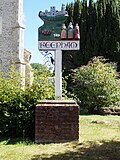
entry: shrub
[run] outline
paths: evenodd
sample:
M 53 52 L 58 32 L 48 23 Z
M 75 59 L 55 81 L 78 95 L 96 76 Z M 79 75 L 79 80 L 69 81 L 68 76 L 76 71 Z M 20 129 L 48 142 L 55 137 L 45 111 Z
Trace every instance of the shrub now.
M 116 102 L 120 101 L 120 82 L 118 79 L 118 73 L 117 73 L 115 68 L 115 64 L 111 63 L 107 63 L 105 59 L 101 57 L 95 57 L 85 66 L 83 66 L 74 70 L 74 73 L 72 77 L 74 82 L 74 92 L 77 97 L 81 103 L 81 107 L 88 110 L 90 112 L 94 112 L 92 111 L 96 109 L 99 110 L 99 108 L 104 107 L 109 107 L 114 106 Z
M 22 136 L 34 137 L 34 127 L 35 129 L 34 121 L 35 105 L 42 99 L 53 99 L 54 97 L 54 87 L 52 81 L 51 83 L 49 82 L 48 84 L 48 77 L 52 75 L 50 73 L 46 68 L 41 72 L 35 71 L 34 77 L 34 81 L 32 85 L 33 86 L 28 86 L 24 91 L 22 88 L 22 79 L 18 71 L 15 70 L 14 65 L 7 74 L 7 76 L 1 72 L 0 77 L 0 136 L 17 137 L 24 137 Z

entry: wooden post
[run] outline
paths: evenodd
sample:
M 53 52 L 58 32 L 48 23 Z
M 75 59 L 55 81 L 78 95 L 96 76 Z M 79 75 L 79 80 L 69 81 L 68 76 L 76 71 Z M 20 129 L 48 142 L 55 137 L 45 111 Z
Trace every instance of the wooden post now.
M 62 50 L 58 49 L 60 50 L 56 50 L 55 53 L 55 99 L 57 100 L 61 100 L 62 98 Z

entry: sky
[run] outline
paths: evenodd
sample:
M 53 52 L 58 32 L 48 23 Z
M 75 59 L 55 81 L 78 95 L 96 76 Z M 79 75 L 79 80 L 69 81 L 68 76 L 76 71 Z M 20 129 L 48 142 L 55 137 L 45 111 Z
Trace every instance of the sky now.
M 67 3 L 74 2 L 74 0 L 23 0 L 23 4 L 24 8 L 23 7 L 24 15 L 24 22 L 25 26 L 24 39 L 24 48 L 30 51 L 32 56 L 30 63 L 38 63 L 45 64 L 43 56 L 39 50 L 38 49 L 38 29 L 41 25 L 42 27 L 43 22 L 38 16 L 39 11 L 45 11 L 47 9 L 49 11 L 51 6 L 56 6 L 57 11 L 58 10 L 61 10 L 61 5 L 64 4 L 66 5 Z

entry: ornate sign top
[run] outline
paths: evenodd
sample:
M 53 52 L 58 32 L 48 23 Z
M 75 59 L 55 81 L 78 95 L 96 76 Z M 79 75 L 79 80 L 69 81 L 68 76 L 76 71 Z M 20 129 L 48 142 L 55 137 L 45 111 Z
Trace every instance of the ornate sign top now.
M 50 12 L 47 11 L 49 10 L 45 10 L 45 12 L 40 11 L 39 14 L 39 16 L 44 22 L 43 26 L 39 27 L 38 32 L 38 41 L 51 41 L 68 40 L 78 40 L 80 39 L 79 28 L 78 23 L 73 29 L 73 25 L 72 22 L 70 22 L 68 28 L 66 28 L 65 24 L 64 24 L 68 16 L 68 12 L 65 10 L 65 6 L 66 5 L 62 4 L 61 11 L 56 10 L 55 6 L 54 6 L 50 8 Z

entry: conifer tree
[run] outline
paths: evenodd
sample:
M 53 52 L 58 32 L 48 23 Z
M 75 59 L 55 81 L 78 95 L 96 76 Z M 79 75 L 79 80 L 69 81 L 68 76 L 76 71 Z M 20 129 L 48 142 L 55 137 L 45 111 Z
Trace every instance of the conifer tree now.
M 118 46 L 117 45 L 119 44 L 120 40 L 119 36 L 120 36 L 119 32 L 120 32 L 119 20 L 119 16 L 118 7 L 116 3 L 116 0 L 106 0 L 105 3 L 106 3 L 106 7 L 104 9 L 104 14 L 102 18 L 102 24 L 105 24 L 101 26 L 103 42 L 101 47 L 101 51 L 105 56 L 105 57 L 110 59 L 112 61 L 119 62 L 120 60 L 120 56 L 118 55 L 120 55 L 118 50 Z
M 81 9 L 82 6 L 80 0 L 76 0 L 74 4 L 73 18 L 73 20 L 74 24 L 78 23 L 79 24 L 80 23 Z
M 68 18 L 66 22 L 66 26 L 70 25 L 69 24 L 69 22 L 73 22 L 73 18 L 74 4 L 72 3 L 68 4 L 67 3 L 66 9 L 68 12 L 69 17 Z
M 80 50 L 83 54 L 83 60 L 84 62 L 86 58 L 85 57 L 86 52 L 85 54 L 85 49 L 87 38 L 87 23 L 88 13 L 87 4 L 87 0 L 83 0 L 82 6 L 81 21 L 80 27 L 81 29 L 81 35 L 80 46 Z
M 69 17 L 66 23 L 67 25 L 71 21 L 75 23 L 79 23 L 80 29 L 80 51 L 72 52 L 74 51 L 64 51 L 68 53 L 68 54 L 63 55 L 63 62 L 65 58 L 65 55 L 68 59 L 72 59 L 67 57 L 74 57 L 74 60 L 70 60 L 71 65 L 68 65 L 72 67 L 79 66 L 82 64 L 86 64 L 93 56 L 103 56 L 111 61 L 119 62 L 118 63 L 119 66 L 120 64 L 120 13 L 120 0 L 99 0 L 95 1 L 93 0 L 89 0 L 89 2 L 87 5 L 87 0 L 77 0 L 73 3 L 67 4 L 67 8 L 69 16 Z M 76 54 L 78 57 L 75 56 L 75 52 Z M 71 64 L 74 63 L 76 64 Z M 120 71 L 120 66 L 119 69 Z

